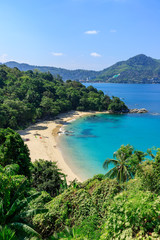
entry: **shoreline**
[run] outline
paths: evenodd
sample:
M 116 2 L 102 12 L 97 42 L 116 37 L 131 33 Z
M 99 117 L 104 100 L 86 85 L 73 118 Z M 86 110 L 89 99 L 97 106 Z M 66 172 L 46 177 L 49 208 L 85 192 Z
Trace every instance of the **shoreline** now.
M 18 131 L 25 143 L 29 147 L 31 161 L 34 162 L 35 160 L 42 159 L 51 161 L 56 162 L 59 169 L 67 176 L 66 178 L 68 183 L 73 180 L 76 179 L 80 182 L 82 182 L 82 179 L 74 173 L 74 171 L 71 166 L 67 164 L 64 157 L 62 153 L 63 151 L 64 150 L 59 147 L 58 140 L 59 130 L 69 122 L 74 121 L 79 118 L 91 115 L 99 114 L 104 113 L 108 114 L 110 112 L 106 111 L 101 112 L 95 111 L 82 112 L 78 111 L 71 111 L 67 113 L 62 113 L 58 115 L 55 119 L 51 120 L 43 120 L 30 126 L 24 130 L 22 130 Z

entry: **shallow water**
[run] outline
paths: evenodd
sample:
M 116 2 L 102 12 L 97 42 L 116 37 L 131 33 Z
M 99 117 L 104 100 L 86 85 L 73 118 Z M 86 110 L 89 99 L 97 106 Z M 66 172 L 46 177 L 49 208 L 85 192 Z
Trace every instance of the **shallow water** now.
M 63 154 L 68 157 L 64 159 L 71 165 L 75 173 L 84 180 L 98 173 L 106 173 L 102 166 L 105 159 L 113 157 L 113 153 L 123 144 L 131 144 L 137 149 L 144 151 L 154 146 L 160 147 L 160 130 L 159 126 L 160 122 L 160 85 L 129 85 L 127 86 L 123 84 L 93 84 L 100 90 L 111 92 L 112 90 L 113 95 L 121 97 L 122 95 L 126 103 L 132 107 L 146 107 L 150 112 L 146 114 L 131 114 L 119 115 L 99 114 L 94 116 L 90 116 L 79 119 L 67 125 L 66 130 L 73 131 L 72 136 L 61 136 L 61 147 L 63 150 Z

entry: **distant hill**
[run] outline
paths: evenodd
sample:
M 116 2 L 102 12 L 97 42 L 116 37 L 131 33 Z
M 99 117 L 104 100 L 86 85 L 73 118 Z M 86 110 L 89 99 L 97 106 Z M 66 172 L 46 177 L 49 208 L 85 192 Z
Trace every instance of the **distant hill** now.
M 84 70 L 80 69 L 76 70 L 69 70 L 61 68 L 42 66 L 36 66 L 23 63 L 19 63 L 12 61 L 4 63 L 8 66 L 12 68 L 16 67 L 22 71 L 33 70 L 37 69 L 42 72 L 49 72 L 54 75 L 60 75 L 64 81 L 69 79 L 84 82 L 100 82 L 123 83 L 160 83 L 160 60 L 154 59 L 143 54 L 141 54 L 131 58 L 126 61 L 121 61 L 101 71 Z
M 150 57 L 148 57 L 142 54 L 141 54 L 126 60 L 128 61 L 122 61 L 115 64 L 110 67 L 105 69 L 96 77 L 95 81 L 107 82 L 124 83 L 160 83 L 160 60 L 157 60 Z
M 11 68 L 17 67 L 18 69 L 22 71 L 33 70 L 37 69 L 38 70 L 42 72 L 49 72 L 53 75 L 60 75 L 64 81 L 69 80 L 67 79 L 79 81 L 82 80 L 87 81 L 87 80 L 91 81 L 96 78 L 99 73 L 100 72 L 85 70 L 78 69 L 76 70 L 68 70 L 63 68 L 59 68 L 46 66 L 41 66 L 31 65 L 23 63 L 18 63 L 14 61 L 10 61 L 5 63 L 3 63 L 7 66 Z

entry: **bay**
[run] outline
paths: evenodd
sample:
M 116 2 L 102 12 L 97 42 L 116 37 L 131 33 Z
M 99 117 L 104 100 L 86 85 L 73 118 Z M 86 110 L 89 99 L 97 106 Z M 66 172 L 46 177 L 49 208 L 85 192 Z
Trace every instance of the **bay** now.
M 65 159 L 70 166 L 72 166 L 73 171 L 83 180 L 93 176 L 93 175 L 106 172 L 103 168 L 103 163 L 106 158 L 112 158 L 115 151 L 123 144 L 129 144 L 133 145 L 135 149 L 145 151 L 153 146 L 160 147 L 160 138 L 159 140 L 160 132 L 160 85 L 142 84 L 118 84 L 96 83 L 92 85 L 110 96 L 118 96 L 127 104 L 129 108 L 139 108 L 144 107 L 148 109 L 150 113 L 144 114 L 125 114 L 121 115 L 105 114 L 98 114 L 94 116 L 90 116 L 79 119 L 69 124 L 65 129 L 73 132 L 73 136 L 61 136 L 61 147 L 65 156 Z M 91 85 L 89 82 L 85 86 Z

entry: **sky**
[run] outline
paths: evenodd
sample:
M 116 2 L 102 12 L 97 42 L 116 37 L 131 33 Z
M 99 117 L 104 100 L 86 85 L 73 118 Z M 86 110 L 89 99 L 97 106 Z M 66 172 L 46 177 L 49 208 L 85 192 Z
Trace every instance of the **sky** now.
M 13 0 L 0 1 L 0 62 L 15 61 L 21 63 L 25 63 L 42 66 L 51 66 L 72 69 L 80 69 L 101 70 L 110 66 L 119 61 L 125 60 L 139 54 L 143 54 L 160 60 L 160 0 Z

